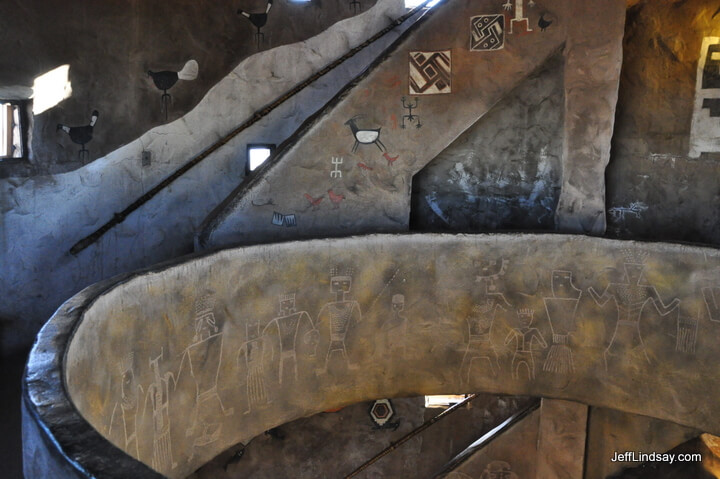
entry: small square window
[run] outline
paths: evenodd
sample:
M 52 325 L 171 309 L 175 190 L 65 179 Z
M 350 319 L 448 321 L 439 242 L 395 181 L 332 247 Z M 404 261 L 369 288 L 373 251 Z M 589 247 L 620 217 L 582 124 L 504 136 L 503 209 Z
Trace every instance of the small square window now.
M 246 173 L 249 173 L 255 170 L 269 158 L 275 148 L 275 144 L 248 144 L 247 149 L 247 154 Z
M 0 160 L 12 158 L 22 158 L 25 154 L 26 122 L 26 114 L 24 102 L 16 101 L 6 101 L 0 100 Z

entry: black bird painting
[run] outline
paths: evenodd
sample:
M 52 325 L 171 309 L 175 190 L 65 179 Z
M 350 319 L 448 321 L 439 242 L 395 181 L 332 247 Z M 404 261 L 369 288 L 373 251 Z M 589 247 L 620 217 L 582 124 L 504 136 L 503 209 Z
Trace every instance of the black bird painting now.
M 264 35 L 261 31 L 261 29 L 266 23 L 268 18 L 268 14 L 272 6 L 272 0 L 268 0 L 265 12 L 261 13 L 249 13 L 241 9 L 237 9 L 237 14 L 241 15 L 249 19 L 250 22 L 256 27 L 257 31 L 255 34 L 255 38 L 257 43 L 258 50 L 260 47 L 260 43 L 261 39 L 264 40 Z
M 93 137 L 93 130 L 100 113 L 96 110 L 93 110 L 89 125 L 69 127 L 58 123 L 56 131 L 64 130 L 68 134 L 72 142 L 82 146 L 78 154 L 79 160 L 85 162 L 89 159 L 89 151 L 84 146 L 91 141 Z
M 538 22 L 538 26 L 540 27 L 541 31 L 544 31 L 554 22 L 550 19 L 546 19 L 545 17 L 545 13 L 542 13 Z
M 149 70 L 147 72 L 148 77 L 152 78 L 154 84 L 158 89 L 164 91 L 161 99 L 166 121 L 168 117 L 168 104 L 171 99 L 171 95 L 167 91 L 176 84 L 178 80 L 191 81 L 197 78 L 199 70 L 199 66 L 196 60 L 189 60 L 179 72 L 171 71 L 162 71 L 156 72 Z

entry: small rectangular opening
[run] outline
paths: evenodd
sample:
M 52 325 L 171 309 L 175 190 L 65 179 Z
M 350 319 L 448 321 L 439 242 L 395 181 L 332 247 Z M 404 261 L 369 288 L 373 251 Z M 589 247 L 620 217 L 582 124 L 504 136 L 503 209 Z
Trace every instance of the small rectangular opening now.
M 11 158 L 22 158 L 25 152 L 24 143 L 24 124 L 23 120 L 24 114 L 21 102 L 9 101 L 0 100 L 0 160 Z
M 255 170 L 267 160 L 275 149 L 275 144 L 248 144 L 247 149 L 247 154 L 246 173 L 249 173 Z
M 468 394 L 463 394 L 461 395 L 439 395 L 425 396 L 425 408 L 447 408 L 462 401 L 468 397 Z
M 405 6 L 408 10 L 409 9 L 415 8 L 424 2 L 424 0 L 405 0 Z M 426 7 L 424 8 L 430 8 L 436 5 L 439 1 L 440 0 L 433 0 L 424 6 Z

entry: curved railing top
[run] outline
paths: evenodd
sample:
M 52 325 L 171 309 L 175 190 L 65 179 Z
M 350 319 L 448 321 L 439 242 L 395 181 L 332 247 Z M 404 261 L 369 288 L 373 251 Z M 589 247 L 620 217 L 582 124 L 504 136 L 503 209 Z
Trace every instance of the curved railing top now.
M 659 243 L 643 243 L 564 235 L 382 235 L 266 245 L 226 250 L 131 275 L 85 290 L 63 306 L 41 332 L 28 365 L 28 395 L 42 422 L 47 420 L 47 405 L 66 392 L 67 412 L 76 414 L 121 450 L 168 477 L 183 477 L 222 451 L 276 425 L 326 409 L 373 398 L 474 391 L 556 397 L 661 418 L 715 433 L 720 432 L 720 409 L 712 398 L 720 388 L 720 376 L 715 365 L 720 349 L 716 338 L 720 324 L 716 285 L 720 287 L 720 251 L 711 248 Z M 43 380 L 42 365 L 54 366 L 57 385 Z

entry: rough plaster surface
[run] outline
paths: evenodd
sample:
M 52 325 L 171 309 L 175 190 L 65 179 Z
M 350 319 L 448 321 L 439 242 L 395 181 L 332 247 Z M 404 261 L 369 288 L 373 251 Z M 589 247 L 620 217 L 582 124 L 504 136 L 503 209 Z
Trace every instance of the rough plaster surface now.
M 411 177 L 445 148 L 563 45 L 565 45 L 566 132 L 563 149 L 563 186 L 556 221 L 561 231 L 601 233 L 604 229 L 604 201 L 603 172 L 608 159 L 620 65 L 624 1 L 584 2 L 544 1 L 529 9 L 530 25 L 536 25 L 542 12 L 551 12 L 556 21 L 543 32 L 538 27 L 526 35 L 507 35 L 502 50 L 478 52 L 470 50 L 470 17 L 483 13 L 502 13 L 498 2 L 455 0 L 439 7 L 432 17 L 398 45 L 390 55 L 298 135 L 256 179 L 241 186 L 207 220 L 199 241 L 201 247 L 255 243 L 278 239 L 344 235 L 355 233 L 402 231 L 408 229 Z M 451 94 L 421 95 L 421 105 L 414 112 L 422 117 L 423 128 L 400 129 L 397 122 L 405 112 L 400 99 L 408 94 L 409 55 L 413 52 L 438 52 L 451 52 Z M 358 115 L 364 116 L 356 121 L 358 129 L 379 129 L 384 148 L 372 143 L 354 146 L 355 138 L 347 122 Z M 280 229 L 271 222 L 275 212 L 296 215 L 297 227 Z M 331 176 L 332 158 L 343 158 L 342 178 Z
M 575 479 L 583 479 L 583 473 L 585 462 L 586 438 L 588 415 L 588 406 L 570 401 L 547 399 L 543 398 L 541 406 L 537 448 L 536 478 Z
M 424 168 L 412 178 L 411 230 L 474 231 L 505 229 L 535 229 L 554 230 L 555 210 L 559 195 L 561 175 L 563 95 L 563 58 L 559 55 L 552 58 L 450 145 Z
M 540 410 L 537 409 L 509 428 L 449 473 L 438 477 L 437 479 L 458 479 L 496 477 L 507 477 L 511 479 L 553 477 L 537 475 L 536 453 L 539 434 L 539 426 L 541 415 Z
M 563 152 L 563 172 L 561 193 L 556 212 L 556 224 L 559 231 L 600 235 L 605 233 L 606 226 L 605 209 L 605 186 L 604 175 L 610 156 L 622 58 L 622 42 L 626 11 L 625 1 L 617 0 L 603 2 L 603 17 L 597 15 L 598 1 L 569 2 L 567 14 L 574 20 L 568 22 L 567 41 L 564 48 L 565 58 L 565 122 Z M 591 34 L 588 30 L 588 23 L 576 20 L 581 18 L 596 25 Z
M 382 0 L 370 11 L 339 23 L 307 41 L 273 49 L 248 58 L 212 89 L 196 108 L 181 119 L 149 131 L 133 142 L 78 170 L 64 174 L 0 180 L 0 285 L 6 298 L 0 305 L 0 315 L 10 319 L 0 332 L 0 351 L 29 344 L 39 327 L 64 300 L 87 285 L 116 274 L 170 259 L 192 251 L 192 235 L 202 220 L 232 189 L 244 175 L 246 144 L 256 142 L 281 143 L 309 115 L 331 98 L 339 88 L 355 76 L 406 27 L 397 28 L 370 48 L 309 87 L 205 160 L 103 237 L 99 242 L 74 257 L 67 252 L 75 242 L 92 232 L 188 160 L 251 116 L 255 111 L 381 29 L 405 12 L 400 0 Z M 152 152 L 150 167 L 141 167 L 142 150 Z
M 698 57 L 704 37 L 720 35 L 713 13 L 717 10 L 717 3 L 707 0 L 690 0 L 681 3 L 643 2 L 629 10 L 624 45 L 624 55 L 612 156 L 607 173 L 608 233 L 617 237 L 696 242 L 720 244 L 720 200 L 716 179 L 720 174 L 717 156 L 705 155 L 696 160 L 688 157 Z
M 53 0 L 9 0 L 4 2 L 0 16 L 0 34 L 6 47 L 0 53 L 0 87 L 32 86 L 35 78 L 61 65 L 68 64 L 72 95 L 55 107 L 35 117 L 32 145 L 31 169 L 23 174 L 45 174 L 71 170 L 83 166 L 77 154 L 80 147 L 56 131 L 56 124 L 83 125 L 88 123 L 91 111 L 96 108 L 101 114 L 89 147 L 91 161 L 102 157 L 154 127 L 167 122 L 161 107 L 160 92 L 146 74 L 147 70 L 179 70 L 189 59 L 195 59 L 200 66 L 198 79 L 191 81 L 180 81 L 170 89 L 172 101 L 167 115 L 171 121 L 183 116 L 199 103 L 211 87 L 220 81 L 242 60 L 258 52 L 254 36 L 255 29 L 247 19 L 236 14 L 238 7 L 254 12 L 265 9 L 266 0 L 247 0 L 232 4 L 210 0 L 179 0 L 174 2 L 156 3 L 136 0 L 120 2 L 98 2 L 90 0 L 73 0 L 72 4 Z M 318 34 L 336 22 L 355 14 L 344 2 L 294 2 L 290 0 L 276 0 L 263 30 L 265 37 L 259 50 L 265 50 L 306 39 Z M 364 12 L 375 4 L 375 0 L 364 0 L 361 7 Z
M 136 458 L 175 478 L 184 476 L 229 447 L 297 417 L 374 398 L 470 391 L 548 396 L 647 415 L 714 432 L 720 430 L 714 396 L 718 281 L 718 252 L 714 249 L 655 243 L 647 244 L 558 235 L 434 235 L 396 236 L 381 235 L 337 240 L 319 240 L 229 250 L 123 280 L 99 296 L 96 288 L 73 299 L 45 328 L 67 321 L 68 313 L 81 319 L 68 346 L 63 373 L 74 406 L 101 434 Z M 51 338 L 50 350 L 42 337 L 33 354 L 63 354 L 62 340 Z M 290 301 L 293 294 L 295 313 L 280 311 L 280 301 Z M 402 307 L 393 309 L 395 295 L 403 295 Z M 134 424 L 135 437 L 118 424 Z M 280 335 L 277 324 L 292 325 Z
M 291 476 L 298 479 L 314 479 L 320 477 L 341 477 L 349 473 L 413 429 L 442 412 L 441 408 L 425 408 L 424 397 L 411 398 L 399 398 L 391 400 L 397 414 L 390 420 L 400 424 L 397 430 L 376 428 L 370 418 L 368 412 L 372 402 L 365 402 L 347 407 L 336 413 L 322 413 L 283 425 L 278 428 L 282 438 L 277 438 L 264 434 L 256 437 L 246 446 L 241 460 L 233 460 L 237 447 L 231 448 L 189 477 L 193 479 L 275 478 Z M 359 477 L 427 477 L 440 470 L 452 458 L 473 442 L 497 426 L 508 417 L 533 402 L 531 398 L 479 394 L 469 405 L 448 415 L 371 466 Z
M 603 479 L 618 473 L 625 468 L 638 466 L 635 462 L 612 461 L 616 453 L 628 451 L 653 452 L 663 453 L 699 435 L 701 430 L 682 426 L 650 417 L 625 413 L 615 410 L 603 408 L 590 408 L 587 442 L 586 470 L 585 479 Z

